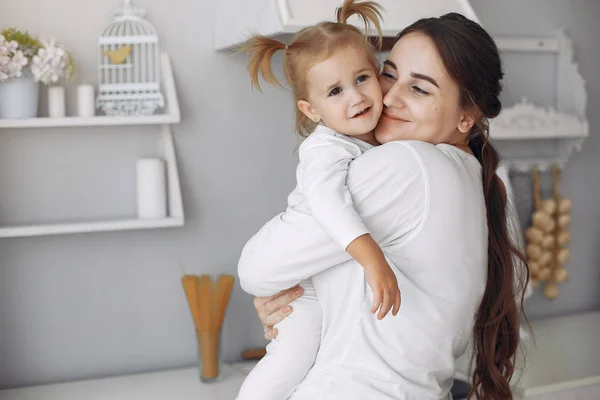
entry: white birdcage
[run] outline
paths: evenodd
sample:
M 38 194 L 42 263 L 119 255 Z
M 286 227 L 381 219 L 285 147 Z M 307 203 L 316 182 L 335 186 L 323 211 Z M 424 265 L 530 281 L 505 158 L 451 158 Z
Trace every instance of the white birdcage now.
M 126 115 L 146 115 L 153 114 L 158 107 L 164 107 L 164 98 L 160 88 L 160 61 L 159 40 L 155 29 L 144 17 L 144 10 L 131 6 L 130 0 L 124 0 L 123 8 L 115 11 L 112 22 L 106 29 L 98 41 L 98 95 L 96 101 L 97 108 L 102 108 L 107 115 L 121 116 Z

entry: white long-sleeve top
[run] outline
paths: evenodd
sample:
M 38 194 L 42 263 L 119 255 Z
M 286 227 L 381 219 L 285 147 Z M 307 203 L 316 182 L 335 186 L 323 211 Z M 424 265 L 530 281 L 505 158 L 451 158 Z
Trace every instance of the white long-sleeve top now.
M 292 206 L 266 224 L 244 247 L 238 268 L 241 285 L 247 291 L 256 295 L 271 295 L 312 276 L 323 311 L 323 328 L 321 346 L 314 366 L 290 399 L 299 400 L 340 399 L 366 400 L 381 399 L 444 399 L 450 390 L 456 359 L 464 353 L 473 328 L 475 314 L 484 292 L 487 275 L 487 225 L 479 162 L 471 155 L 453 146 L 404 141 L 389 143 L 369 150 L 350 164 L 347 182 L 356 210 L 375 239 L 381 246 L 397 277 L 402 296 L 400 312 L 394 317 L 390 315 L 380 321 L 369 311 L 373 298 L 362 268 L 332 240 L 306 210 Z
M 354 239 L 369 232 L 354 207 L 346 182 L 349 164 L 372 146 L 358 139 L 338 133 L 323 125 L 318 125 L 316 129 L 299 147 L 299 163 L 296 174 L 297 182 L 297 187 L 289 200 L 294 204 L 299 204 L 304 199 L 312 215 L 326 232 L 345 250 Z

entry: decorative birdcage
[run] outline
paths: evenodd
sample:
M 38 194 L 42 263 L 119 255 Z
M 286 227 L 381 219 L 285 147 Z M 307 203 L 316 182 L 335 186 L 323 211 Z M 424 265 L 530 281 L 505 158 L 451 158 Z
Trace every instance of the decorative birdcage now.
M 158 107 L 164 107 L 164 98 L 160 88 L 160 59 L 159 40 L 155 29 L 144 17 L 146 11 L 132 6 L 129 0 L 124 0 L 123 8 L 115 11 L 112 23 L 107 27 L 98 41 L 98 95 L 96 101 L 97 108 L 102 108 L 105 113 L 112 116 L 137 115 L 149 115 L 154 113 Z

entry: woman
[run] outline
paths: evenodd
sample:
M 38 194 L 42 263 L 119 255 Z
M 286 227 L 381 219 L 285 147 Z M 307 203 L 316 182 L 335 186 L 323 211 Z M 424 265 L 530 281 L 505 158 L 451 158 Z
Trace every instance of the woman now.
M 501 108 L 499 97 L 503 73 L 498 51 L 491 37 L 477 24 L 455 13 L 440 18 L 421 19 L 400 33 L 380 76 L 385 108 L 375 133 L 382 145 L 368 151 L 351 163 L 347 183 L 357 210 L 393 267 L 403 296 L 399 315 L 378 322 L 369 311 L 372 300 L 362 269 L 330 239 L 311 218 L 290 209 L 265 225 L 245 246 L 239 265 L 240 281 L 245 290 L 259 295 L 274 294 L 312 275 L 323 310 L 323 336 L 316 363 L 290 399 L 444 399 L 449 395 L 456 359 L 464 353 L 471 336 L 475 347 L 472 394 L 479 399 L 512 399 L 510 384 L 519 337 L 519 311 L 513 285 L 516 267 L 524 267 L 512 257 L 519 254 L 511 244 L 506 225 L 506 191 L 495 172 L 500 158 L 487 139 L 487 119 L 498 115 Z M 256 299 L 255 305 L 267 329 L 285 316 L 279 308 L 293 296 L 289 291 L 277 297 Z M 287 235 L 292 226 L 303 234 Z M 516 274 L 527 279 L 526 268 Z

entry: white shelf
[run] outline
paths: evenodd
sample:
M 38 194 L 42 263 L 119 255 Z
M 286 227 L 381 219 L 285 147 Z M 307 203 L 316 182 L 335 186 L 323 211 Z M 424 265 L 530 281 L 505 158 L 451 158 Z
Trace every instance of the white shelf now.
M 84 222 L 56 224 L 47 224 L 22 226 L 0 227 L 0 238 L 38 236 L 44 235 L 65 234 L 129 230 L 177 227 L 184 225 L 184 218 L 175 218 L 151 219 L 132 219 Z
M 58 118 L 41 117 L 37 118 L 21 119 L 0 119 L 0 128 L 42 128 L 65 127 L 113 126 L 122 125 L 150 125 L 175 124 L 180 122 L 180 115 L 174 115 L 164 114 L 162 115 L 136 116 L 113 117 L 109 116 L 77 117 L 73 116 Z
M 167 53 L 162 53 L 161 58 L 162 83 L 165 91 L 166 105 L 164 114 L 156 114 L 144 116 L 123 116 L 125 117 L 100 115 L 89 117 L 83 117 L 71 116 L 59 118 L 40 117 L 36 118 L 20 119 L 0 119 L 0 129 L 19 128 L 38 128 L 71 127 L 106 126 L 131 125 L 165 125 L 176 124 L 180 122 L 180 111 L 174 81 L 170 59 Z
M 0 238 L 96 232 L 177 227 L 184 225 L 184 212 L 176 156 L 170 124 L 180 123 L 180 112 L 170 60 L 168 54 L 162 53 L 161 61 L 162 82 L 166 99 L 165 113 L 145 116 L 126 116 L 122 117 L 112 116 L 74 117 L 52 118 L 36 118 L 16 120 L 0 119 L 0 129 L 25 128 L 89 127 L 95 126 L 160 125 L 162 146 L 167 167 L 168 203 L 168 218 L 154 220 L 138 219 L 96 221 L 73 223 L 45 224 L 21 226 L 0 227 Z
M 490 120 L 490 135 L 493 140 L 519 140 L 542 139 L 581 139 L 586 138 L 589 134 L 589 126 L 586 120 L 577 116 L 558 112 L 550 108 L 546 109 L 535 105 L 522 98 L 521 102 L 502 111 L 497 118 Z
M 524 99 L 519 103 L 502 111 L 498 117 L 489 121 L 490 127 L 490 137 L 495 142 L 506 142 L 519 143 L 519 149 L 530 149 L 525 157 L 517 158 L 513 157 L 509 154 L 504 154 L 504 163 L 513 171 L 528 173 L 534 166 L 543 172 L 549 170 L 554 164 L 563 169 L 574 151 L 580 151 L 585 140 L 589 135 L 589 125 L 587 119 L 571 114 L 558 112 L 551 108 L 542 108 Z M 539 157 L 538 143 L 553 150 L 546 156 Z M 530 143 L 521 143 L 524 141 L 530 141 Z

